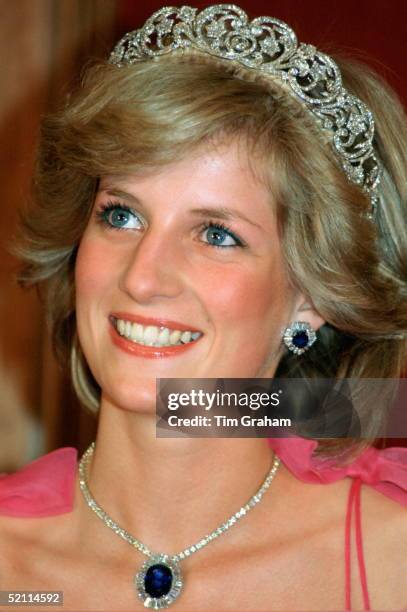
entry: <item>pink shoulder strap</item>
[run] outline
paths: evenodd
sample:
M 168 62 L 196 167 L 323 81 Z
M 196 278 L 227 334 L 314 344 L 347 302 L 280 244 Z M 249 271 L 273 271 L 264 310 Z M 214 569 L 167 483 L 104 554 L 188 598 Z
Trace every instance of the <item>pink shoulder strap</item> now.
M 355 508 L 355 535 L 360 578 L 364 604 L 364 611 L 371 611 L 367 585 L 366 572 L 363 551 L 362 533 L 361 524 L 361 499 L 360 494 L 362 482 L 360 478 L 353 478 L 348 497 L 345 528 L 345 611 L 351 611 L 351 531 L 353 508 Z

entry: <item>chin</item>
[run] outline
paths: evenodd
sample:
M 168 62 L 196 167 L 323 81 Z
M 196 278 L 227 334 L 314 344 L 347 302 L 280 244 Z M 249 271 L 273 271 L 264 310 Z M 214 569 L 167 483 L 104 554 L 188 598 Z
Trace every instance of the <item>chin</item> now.
M 121 384 L 119 388 L 116 384 L 102 393 L 102 402 L 105 397 L 110 407 L 136 413 L 154 415 L 156 414 L 156 379 L 149 377 L 136 378 L 131 384 Z

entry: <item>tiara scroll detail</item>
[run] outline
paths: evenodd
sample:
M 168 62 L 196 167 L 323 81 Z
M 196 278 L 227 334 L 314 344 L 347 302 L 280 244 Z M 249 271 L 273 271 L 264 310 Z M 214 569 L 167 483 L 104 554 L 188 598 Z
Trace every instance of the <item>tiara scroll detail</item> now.
M 152 15 L 141 29 L 127 33 L 117 44 L 110 56 L 109 62 L 119 67 L 148 59 L 152 59 L 171 52 L 192 47 L 202 52 L 227 60 L 233 60 L 248 68 L 279 78 L 286 83 L 291 94 L 301 101 L 326 131 L 330 132 L 334 151 L 348 179 L 362 188 L 370 197 L 371 207 L 367 217 L 374 220 L 379 200 L 378 189 L 381 176 L 381 167 L 373 150 L 374 122 L 372 114 L 364 102 L 344 89 L 339 68 L 331 58 L 311 45 L 299 43 L 293 30 L 286 23 L 271 17 L 258 17 L 250 22 L 247 15 L 240 7 L 230 4 L 208 6 L 203 11 L 188 6 L 178 7 L 164 7 Z

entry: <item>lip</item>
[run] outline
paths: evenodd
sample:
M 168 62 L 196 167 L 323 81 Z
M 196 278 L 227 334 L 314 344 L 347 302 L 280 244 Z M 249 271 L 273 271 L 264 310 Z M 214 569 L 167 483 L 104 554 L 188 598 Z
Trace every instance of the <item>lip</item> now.
M 125 352 L 136 357 L 140 357 L 154 359 L 159 359 L 169 357 L 174 357 L 180 355 L 194 346 L 198 342 L 200 338 L 192 342 L 183 345 L 164 347 L 156 347 L 143 345 L 135 343 L 120 335 L 117 330 L 112 318 L 117 315 L 113 315 L 109 319 L 109 331 L 113 344 Z M 156 323 L 150 323 L 150 324 L 159 326 Z M 139 318 L 137 318 L 137 322 L 141 322 Z
M 112 312 L 110 316 L 116 319 L 120 319 L 138 323 L 142 325 L 146 326 L 150 325 L 158 327 L 166 327 L 175 330 L 197 332 L 203 333 L 201 331 L 195 328 L 191 327 L 179 322 L 167 319 L 161 318 L 157 318 L 143 317 L 141 316 L 123 312 Z

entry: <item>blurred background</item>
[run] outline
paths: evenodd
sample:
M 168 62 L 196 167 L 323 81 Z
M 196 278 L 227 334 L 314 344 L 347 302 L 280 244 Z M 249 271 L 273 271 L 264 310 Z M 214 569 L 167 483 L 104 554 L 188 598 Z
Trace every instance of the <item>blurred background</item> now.
M 34 290 L 22 291 L 14 280 L 19 264 L 8 252 L 8 246 L 15 232 L 18 210 L 30 197 L 30 183 L 40 121 L 42 116 L 57 107 L 77 80 L 81 68 L 89 58 L 105 57 L 115 41 L 125 32 L 139 27 L 151 13 L 163 5 L 163 1 L 107 0 L 0 0 L 0 70 L 1 78 L 0 101 L 0 249 L 0 305 L 1 319 L 0 352 L 0 472 L 14 470 L 39 455 L 61 446 L 76 446 L 81 452 L 94 436 L 96 420 L 81 409 L 73 394 L 67 375 L 59 369 L 53 356 L 41 306 Z M 406 103 L 407 99 L 407 68 L 405 60 L 405 42 L 407 34 L 407 3 L 403 0 L 340 0 L 292 0 L 268 1 L 242 0 L 238 3 L 253 16 L 270 14 L 287 22 L 296 30 L 299 40 L 312 43 L 327 51 L 340 51 L 369 63 L 389 81 Z M 193 2 L 189 3 L 199 9 L 215 2 Z

